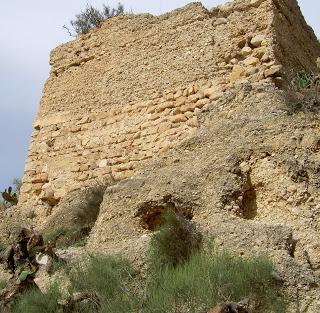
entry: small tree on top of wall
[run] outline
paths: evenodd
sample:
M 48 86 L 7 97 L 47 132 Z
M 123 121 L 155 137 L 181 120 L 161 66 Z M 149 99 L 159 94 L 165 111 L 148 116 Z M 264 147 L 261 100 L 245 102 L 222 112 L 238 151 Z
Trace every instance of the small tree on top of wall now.
M 102 11 L 91 5 L 87 4 L 86 9 L 80 13 L 75 16 L 75 19 L 70 21 L 71 29 L 65 25 L 63 27 L 68 31 L 69 35 L 74 37 L 79 34 L 85 34 L 89 32 L 92 28 L 100 27 L 102 22 L 109 18 L 121 15 L 125 13 L 123 4 L 119 3 L 117 8 L 111 8 L 107 5 L 103 5 Z

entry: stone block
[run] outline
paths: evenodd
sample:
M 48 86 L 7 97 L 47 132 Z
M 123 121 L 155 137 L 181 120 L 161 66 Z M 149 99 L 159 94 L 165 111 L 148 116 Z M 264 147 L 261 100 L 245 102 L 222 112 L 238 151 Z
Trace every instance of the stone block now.
M 188 98 L 184 96 L 180 96 L 182 97 L 177 98 L 175 102 L 175 107 L 179 107 L 185 104 L 187 99 Z
M 164 97 L 166 101 L 173 101 L 174 99 L 174 93 L 168 93 L 168 94 L 164 96 L 166 97 Z
M 264 71 L 265 78 L 266 77 L 270 77 L 279 76 L 281 74 L 282 66 L 280 65 L 274 65 L 272 66 L 268 69 Z
M 197 94 L 193 94 L 188 97 L 188 102 L 193 103 L 197 102 L 200 98 L 200 96 L 197 92 Z
M 187 118 L 182 114 L 177 114 L 179 115 L 172 116 L 170 119 L 172 123 L 176 123 L 185 122 L 187 121 Z
M 243 62 L 245 66 L 257 66 L 255 65 L 259 64 L 259 59 L 255 57 L 251 56 L 250 56 L 246 58 Z
M 190 111 L 188 112 L 193 112 L 196 106 L 196 103 L 190 103 L 186 104 L 180 108 L 181 112 L 184 113 Z
M 255 47 L 257 47 L 261 46 L 262 42 L 265 40 L 265 36 L 261 34 L 260 34 L 258 35 L 257 35 L 252 38 L 250 43 Z
M 162 112 L 166 109 L 170 109 L 175 107 L 174 102 L 172 101 L 167 101 L 163 103 L 157 107 L 156 112 Z
M 226 18 L 220 17 L 221 18 L 217 18 L 214 22 L 214 26 L 216 26 L 223 25 L 228 23 L 228 20 Z
M 174 100 L 178 99 L 178 98 L 183 96 L 183 92 L 180 88 L 174 95 Z
M 201 99 L 197 101 L 195 105 L 196 108 L 200 108 L 200 109 L 204 107 L 204 106 L 210 102 L 210 100 L 208 99 Z M 210 98 L 211 94 L 212 93 L 208 94 Z
M 103 159 L 98 162 L 98 166 L 99 168 L 103 168 L 107 166 L 108 162 L 107 159 Z
M 197 117 L 194 117 L 190 119 L 185 123 L 189 126 L 192 127 L 199 127 L 199 123 Z
M 231 73 L 229 78 L 230 80 L 230 82 L 234 82 L 241 79 L 245 76 L 245 72 L 244 68 L 240 65 L 235 65 L 234 64 L 233 69 Z
M 250 47 L 246 46 L 247 47 L 242 48 L 241 52 L 242 56 L 246 57 L 250 55 L 252 53 L 252 49 Z
M 160 124 L 159 124 L 158 128 L 158 132 L 161 133 L 165 131 L 170 129 L 172 124 L 169 122 L 165 122 Z

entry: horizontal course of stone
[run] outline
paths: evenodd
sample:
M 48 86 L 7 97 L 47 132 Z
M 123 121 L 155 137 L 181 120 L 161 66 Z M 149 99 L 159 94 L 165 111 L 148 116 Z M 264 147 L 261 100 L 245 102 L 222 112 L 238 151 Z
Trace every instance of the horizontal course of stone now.
M 212 82 L 208 82 L 204 85 L 193 84 L 184 89 L 178 89 L 161 97 L 125 106 L 121 109 L 117 109 L 85 116 L 66 114 L 54 114 L 42 120 L 38 120 L 34 127 L 39 129 L 36 140 L 31 144 L 29 158 L 26 163 L 23 193 L 30 195 L 30 192 L 44 200 L 52 200 L 53 196 L 58 198 L 68 191 L 85 186 L 89 186 L 93 182 L 110 174 L 117 180 L 129 177 L 133 174 L 134 169 L 143 161 L 148 159 L 157 154 L 166 152 L 191 134 L 199 125 L 197 114 L 212 101 L 216 100 L 222 96 L 222 91 L 220 85 L 212 86 Z

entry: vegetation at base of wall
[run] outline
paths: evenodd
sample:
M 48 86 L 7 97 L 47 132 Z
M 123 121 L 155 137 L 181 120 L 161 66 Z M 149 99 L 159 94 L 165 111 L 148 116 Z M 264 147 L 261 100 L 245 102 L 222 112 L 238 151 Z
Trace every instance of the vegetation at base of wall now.
M 72 30 L 70 30 L 67 26 L 63 26 L 68 32 L 70 36 L 75 36 L 79 34 L 85 34 L 89 32 L 92 28 L 100 27 L 102 22 L 110 18 L 124 14 L 124 6 L 119 2 L 117 8 L 111 8 L 107 5 L 103 5 L 102 11 L 91 5 L 87 4 L 86 9 L 80 13 L 76 15 L 74 20 L 71 20 L 70 23 Z
M 44 234 L 44 241 L 47 245 L 49 243 L 57 248 L 65 248 L 70 246 L 74 246 L 79 247 L 84 246 L 86 243 L 86 239 L 91 229 L 91 225 L 87 227 L 77 228 L 71 229 L 67 229 L 63 227 L 58 228 Z
M 150 249 L 149 266 L 146 278 L 136 271 L 128 261 L 122 258 L 114 256 L 92 255 L 85 258 L 66 273 L 70 282 L 68 305 L 62 309 L 72 313 L 104 313 L 108 312 L 119 313 L 131 312 L 154 313 L 166 313 L 183 312 L 196 313 L 205 312 L 220 303 L 238 302 L 248 297 L 255 308 L 252 312 L 265 312 L 284 313 L 286 309 L 286 303 L 280 291 L 273 278 L 273 267 L 271 262 L 263 258 L 244 259 L 216 249 L 211 245 L 201 245 L 202 237 L 194 225 L 175 212 L 169 212 L 164 226 L 154 234 Z M 25 312 L 61 312 L 62 305 L 54 307 L 58 297 L 54 287 L 48 292 L 41 298 L 38 291 L 34 291 L 23 296 L 17 300 L 13 308 L 13 313 Z M 165 247 L 163 246 L 170 241 L 169 233 L 176 242 Z M 74 295 L 80 295 L 80 300 L 74 300 Z M 182 253 L 181 246 L 190 252 Z
M 134 287 L 139 277 L 129 262 L 120 258 L 109 256 L 100 256 L 96 255 L 89 257 L 79 264 L 70 274 L 70 278 L 72 287 L 71 292 L 81 292 L 90 294 L 89 300 L 87 306 L 83 305 L 82 310 L 90 312 L 135 312 L 139 304 L 139 298 L 135 292 Z
M 202 244 L 202 233 L 196 228 L 195 224 L 185 218 L 182 214 L 169 210 L 165 214 L 164 218 L 165 222 L 163 226 L 153 235 L 151 242 L 149 257 L 150 257 L 150 267 L 156 266 L 161 267 L 170 266 L 174 267 L 183 264 L 189 260 L 194 253 L 200 251 Z
M 11 309 L 12 313 L 36 313 L 34 312 L 56 313 L 63 312 L 60 311 L 61 307 L 58 303 L 58 300 L 60 296 L 58 286 L 53 284 L 46 293 L 42 293 L 41 291 L 37 289 L 31 290 L 20 297 L 14 304 Z
M 1 291 L 1 290 L 5 288 L 7 284 L 5 280 L 4 279 L 0 279 L 0 293 Z
M 51 265 L 50 263 L 47 269 L 48 274 L 51 275 L 55 274 L 56 272 L 60 272 L 61 274 L 68 275 L 71 269 L 69 265 L 64 260 L 59 258 L 60 259 L 56 259 L 52 260 Z
M 222 302 L 238 302 L 248 297 L 258 312 L 266 310 L 270 312 L 280 313 L 285 311 L 286 306 L 285 302 L 279 293 L 271 275 L 273 268 L 271 263 L 267 260 L 256 258 L 258 259 L 245 260 L 225 252 L 214 251 L 212 252 L 194 254 L 189 261 L 182 266 L 175 268 L 167 267 L 152 275 L 153 278 L 149 286 L 148 293 L 148 302 L 149 312 L 179 312 L 183 310 L 194 313 L 200 312 L 204 312 Z

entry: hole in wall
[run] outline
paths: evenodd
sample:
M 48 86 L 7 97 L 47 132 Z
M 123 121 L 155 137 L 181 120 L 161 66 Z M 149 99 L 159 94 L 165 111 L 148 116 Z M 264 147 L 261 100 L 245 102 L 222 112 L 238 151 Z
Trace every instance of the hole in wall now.
M 257 194 L 251 180 L 250 173 L 249 175 L 248 173 L 246 182 L 244 186 L 244 189 L 240 206 L 241 211 L 244 219 L 253 219 L 256 217 L 257 213 Z
M 238 43 L 238 48 L 241 49 L 245 47 L 247 40 L 246 42 L 246 38 L 241 39 Z
M 165 221 L 165 214 L 168 210 L 172 210 L 172 211 L 181 213 L 187 220 L 192 220 L 193 216 L 193 210 L 191 206 L 184 206 L 179 203 L 174 202 L 171 198 L 171 196 L 169 196 L 160 201 L 148 201 L 141 204 L 136 212 L 135 217 L 139 217 L 142 228 L 152 231 L 157 230 Z

